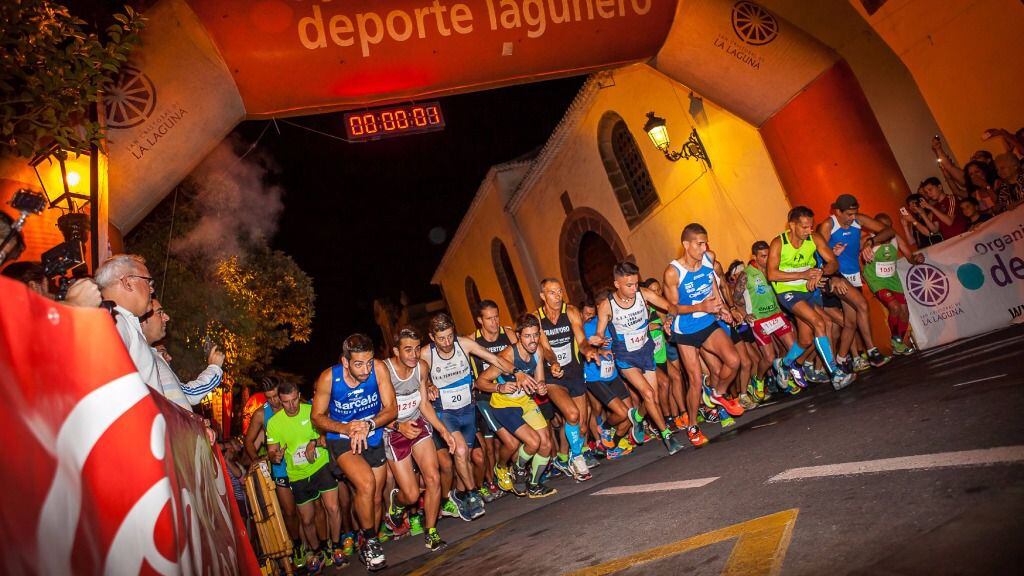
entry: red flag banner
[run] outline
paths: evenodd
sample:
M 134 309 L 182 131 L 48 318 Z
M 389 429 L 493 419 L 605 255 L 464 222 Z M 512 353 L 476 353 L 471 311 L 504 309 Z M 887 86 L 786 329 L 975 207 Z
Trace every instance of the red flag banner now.
M 141 381 L 106 310 L 73 308 L 41 297 L 20 284 L 0 277 L 0 401 L 7 409 L 0 430 L 8 448 L 0 466 L 5 505 L 0 506 L 0 538 L 2 571 L 7 574 L 257 574 L 260 570 L 242 523 L 220 452 L 207 441 L 199 418 L 169 402 Z

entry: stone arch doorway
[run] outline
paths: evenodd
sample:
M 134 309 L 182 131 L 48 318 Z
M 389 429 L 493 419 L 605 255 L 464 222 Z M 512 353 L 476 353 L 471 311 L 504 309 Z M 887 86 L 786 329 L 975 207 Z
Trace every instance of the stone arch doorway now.
M 614 264 L 625 259 L 627 254 L 624 245 L 611 225 L 600 213 L 590 208 L 582 207 L 574 210 L 565 220 L 562 227 L 559 245 L 561 275 L 568 301 L 577 305 L 600 288 L 612 286 L 612 268 Z

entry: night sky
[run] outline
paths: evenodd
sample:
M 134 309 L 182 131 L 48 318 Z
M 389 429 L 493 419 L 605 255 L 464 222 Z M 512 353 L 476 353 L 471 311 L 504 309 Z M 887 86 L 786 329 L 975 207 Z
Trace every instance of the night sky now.
M 271 246 L 287 253 L 313 278 L 317 299 L 312 338 L 308 344 L 294 344 L 277 355 L 276 367 L 311 378 L 337 360 L 342 340 L 351 332 L 362 331 L 379 338 L 371 307 L 375 298 L 390 298 L 396 302 L 403 289 L 413 303 L 440 298 L 440 291 L 428 283 L 489 167 L 536 150 L 546 141 L 583 83 L 583 76 L 444 98 L 441 102 L 447 124 L 446 130 L 353 145 L 281 123 L 279 136 L 271 126 L 257 148 L 278 163 L 276 182 L 285 189 L 284 211 Z M 340 112 L 287 120 L 344 138 Z M 267 122 L 255 121 L 242 124 L 235 131 L 250 142 L 258 137 Z M 441 244 L 431 243 L 430 230 L 440 227 L 446 236 Z

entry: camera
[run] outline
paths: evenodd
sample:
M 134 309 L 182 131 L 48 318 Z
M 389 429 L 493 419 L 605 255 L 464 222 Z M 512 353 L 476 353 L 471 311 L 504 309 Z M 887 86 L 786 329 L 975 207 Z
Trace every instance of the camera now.
M 89 215 L 82 213 L 68 213 L 58 218 L 58 227 L 66 241 L 46 251 L 41 258 L 45 275 L 50 279 L 56 278 L 57 285 L 56 296 L 57 300 L 64 300 L 70 287 L 74 280 L 88 276 L 88 271 L 85 264 L 84 243 L 88 236 L 89 224 Z

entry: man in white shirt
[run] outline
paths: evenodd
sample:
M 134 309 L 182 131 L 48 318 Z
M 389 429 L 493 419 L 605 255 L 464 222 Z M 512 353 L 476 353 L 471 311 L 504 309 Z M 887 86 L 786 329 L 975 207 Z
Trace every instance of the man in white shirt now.
M 208 355 L 208 367 L 193 381 L 183 384 L 170 367 L 167 359 L 155 347 L 151 348 L 156 364 L 159 387 L 155 388 L 171 401 L 187 410 L 192 410 L 192 406 L 200 403 L 202 399 L 221 383 L 223 376 L 222 366 L 226 356 L 214 344 Z M 158 300 L 153 298 L 151 302 L 150 310 L 140 318 L 141 330 L 152 347 L 166 336 L 166 325 L 170 318 Z
M 116 327 L 143 382 L 157 390 L 161 390 L 155 357 L 145 336 L 142 331 L 139 318 L 147 312 L 153 292 L 153 281 L 142 257 L 137 255 L 119 254 L 108 259 L 95 271 L 94 280 L 100 288 L 103 299 L 114 303 L 114 307 Z

